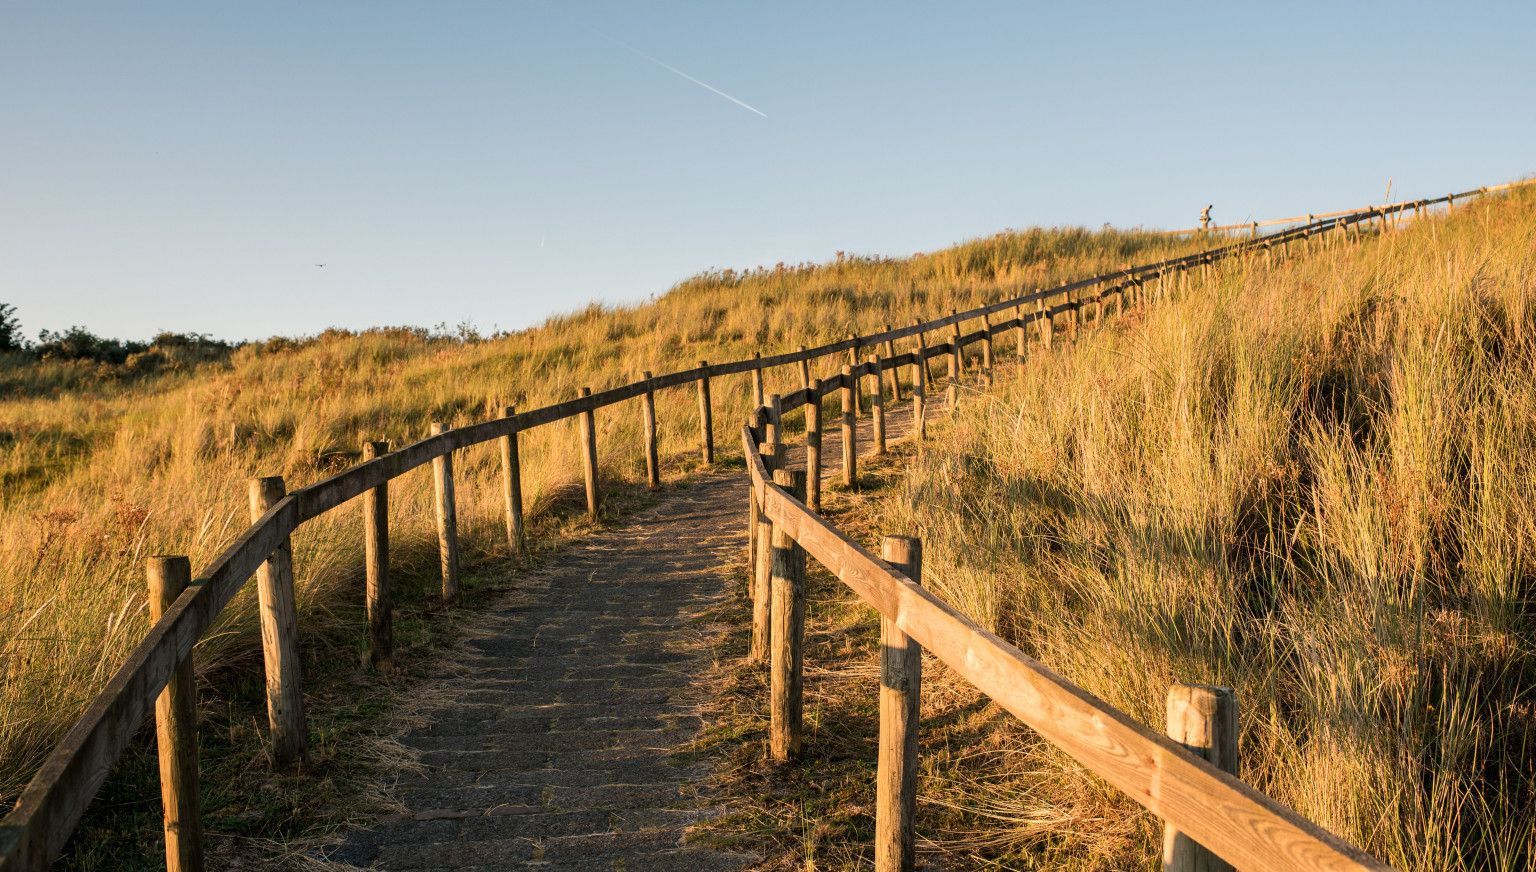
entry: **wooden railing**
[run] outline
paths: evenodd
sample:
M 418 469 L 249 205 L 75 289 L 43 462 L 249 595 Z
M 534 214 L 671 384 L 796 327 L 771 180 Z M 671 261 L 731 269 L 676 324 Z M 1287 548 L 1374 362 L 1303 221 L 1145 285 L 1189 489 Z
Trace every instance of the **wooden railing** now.
M 1160 231 L 1171 235 L 1183 235 L 1203 233 L 1247 233 L 1256 237 L 1260 228 L 1273 227 L 1312 222 L 1323 219 L 1371 211 L 1357 208 L 1351 209 L 1229 224 L 1192 227 L 1174 230 Z M 1376 209 L 1388 209 L 1405 205 L 1413 210 L 1416 216 L 1433 205 L 1444 203 L 1453 208 L 1457 200 L 1465 201 L 1475 197 L 1496 193 L 1536 183 L 1536 179 L 1525 179 L 1476 189 L 1429 200 L 1410 201 L 1405 204 L 1390 204 Z
M 381 669 L 390 668 L 392 637 L 389 581 L 388 482 L 408 472 L 434 463 L 445 598 L 458 594 L 451 456 L 457 450 L 495 440 L 500 444 L 508 542 L 515 554 L 525 548 L 518 433 L 575 416 L 580 418 L 588 512 L 599 512 L 595 411 L 638 397 L 643 402 L 648 480 L 656 485 L 655 391 L 696 384 L 701 412 L 700 452 L 706 463 L 714 458 L 710 380 L 726 375 L 752 373 L 758 405 L 765 368 L 798 365 L 807 386 L 780 399 L 782 409 L 803 407 L 812 395 L 808 361 L 849 352 L 851 365 L 831 381 L 853 395 L 844 428 L 858 412 L 861 382 L 874 373 L 946 354 L 956 377 L 963 347 L 982 341 L 986 356 L 997 333 L 1036 324 L 1047 341 L 1058 319 L 1070 335 L 1085 315 L 1095 318 L 1156 282 L 1158 288 L 1235 256 L 1273 256 L 1294 244 L 1331 239 L 1379 221 L 1384 229 L 1402 213 L 1479 192 L 1356 211 L 1206 251 L 1087 278 L 900 328 L 787 353 L 698 367 L 654 377 L 532 410 L 454 429 L 437 427 L 430 437 L 391 452 L 386 443 L 367 443 L 363 463 L 289 494 L 276 477 L 252 480 L 252 524 L 193 580 L 186 558 L 166 557 L 149 561 L 153 625 L 49 755 L 0 824 L 0 872 L 43 869 L 62 849 L 103 782 L 154 706 L 158 723 L 168 869 L 202 868 L 191 656 L 195 645 L 249 578 L 257 574 L 273 755 L 283 765 L 307 756 L 305 720 L 298 676 L 290 536 L 304 523 L 363 495 L 370 660 Z M 754 454 L 751 468 L 762 511 L 922 644 L 966 664 L 964 674 L 989 694 L 1147 805 L 1219 850 L 1231 843 L 1232 857 L 1245 860 L 1272 847 L 1283 857 L 1305 859 L 1304 868 L 1374 868 L 1348 849 L 1231 778 L 1223 778 L 984 632 L 851 543 L 768 480 Z M 1237 846 L 1234 820 L 1252 823 L 1251 844 Z M 892 356 L 895 340 L 917 337 L 918 351 Z M 1218 801 L 1223 822 L 1211 824 L 1198 805 Z M 883 363 L 857 362 L 861 350 L 888 350 Z M 950 342 L 926 346 L 926 333 L 951 329 Z M 850 437 L 844 455 L 849 476 L 855 461 Z M 961 324 L 979 319 L 983 329 L 962 334 Z M 991 315 L 1012 310 L 1014 317 L 993 323 Z

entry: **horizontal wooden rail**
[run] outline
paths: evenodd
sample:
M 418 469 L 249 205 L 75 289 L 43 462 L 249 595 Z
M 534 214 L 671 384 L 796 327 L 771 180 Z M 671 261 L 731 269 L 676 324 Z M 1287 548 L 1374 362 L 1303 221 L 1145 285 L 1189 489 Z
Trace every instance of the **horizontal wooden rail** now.
M 448 430 L 357 465 L 288 494 L 232 542 L 154 624 L 49 755 L 0 824 L 0 872 L 43 869 L 62 848 L 113 765 L 133 737 L 170 676 L 240 588 L 301 524 L 456 450 L 496 440 L 506 440 L 528 430 L 662 390 L 729 374 L 752 372 L 880 345 L 1036 303 L 1036 309 L 959 337 L 959 346 L 1077 310 L 1105 294 L 1083 299 L 1076 292 L 1160 276 L 1370 220 L 1384 213 L 1381 206 L 1310 221 L 1305 225 L 1153 263 L 1133 266 L 1031 292 L 928 321 L 792 352 L 697 367 L 645 379 L 536 409 Z M 954 339 L 884 360 L 885 368 L 910 366 L 955 352 Z M 857 384 L 874 370 L 866 360 L 845 374 L 822 379 L 822 396 Z M 1393 211 L 1489 193 L 1527 184 L 1518 182 L 1434 199 L 1385 207 Z M 521 528 L 520 489 L 509 485 L 509 527 Z M 811 393 L 803 388 L 788 395 L 786 409 L 806 404 Z M 1180 826 L 1193 836 L 1197 828 Z

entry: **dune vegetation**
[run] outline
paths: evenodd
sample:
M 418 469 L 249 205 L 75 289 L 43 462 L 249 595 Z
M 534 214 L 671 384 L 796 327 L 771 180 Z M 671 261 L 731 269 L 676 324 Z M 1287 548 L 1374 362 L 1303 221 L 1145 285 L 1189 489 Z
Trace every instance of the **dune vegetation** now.
M 0 361 L 0 500 L 0 799 L 12 800 L 61 734 L 146 631 L 143 561 L 152 554 L 187 554 L 197 570 L 248 524 L 246 479 L 279 473 L 295 488 L 356 462 L 364 439 L 389 439 L 397 446 L 425 436 L 434 420 L 464 425 L 510 405 L 526 409 L 573 397 L 581 385 L 598 389 L 694 365 L 780 351 L 943 313 L 1036 286 L 1187 251 L 1194 243 L 1151 234 L 1067 229 L 1010 232 L 903 259 L 844 257 L 828 264 L 710 272 L 685 281 L 652 303 L 620 307 L 591 306 L 523 331 L 491 338 L 414 329 L 387 329 L 250 343 L 208 359 L 164 354 L 160 359 L 128 358 L 121 365 L 6 355 Z M 309 523 L 294 540 L 301 628 L 307 656 L 356 661 L 363 637 L 355 605 L 361 601 L 361 529 L 356 512 L 337 511 Z M 574 421 L 523 434 L 524 485 L 536 547 L 546 547 L 585 523 L 571 507 L 579 476 Z M 463 451 L 457 465 L 460 534 L 467 562 L 507 559 L 494 445 Z M 430 470 L 390 484 L 395 575 L 430 579 L 436 567 Z M 237 672 L 260 674 L 253 594 L 248 586 L 195 653 L 205 688 Z M 609 488 L 637 487 L 644 477 L 638 403 L 598 413 L 601 466 Z M 697 465 L 698 417 L 692 387 L 657 396 L 665 471 L 672 478 Z M 714 385 L 717 440 L 724 455 L 748 403 L 749 381 L 737 375 Z M 785 367 L 769 376 L 770 391 L 799 378 Z M 314 639 L 331 640 L 316 654 Z
M 1240 705 L 1242 778 L 1401 870 L 1526 869 L 1536 862 L 1536 307 L 1536 197 L 1516 193 L 1275 265 L 1231 263 L 1181 297 L 1154 304 L 1029 358 L 985 393 L 966 392 L 959 411 L 924 447 L 877 509 L 879 529 L 912 531 L 925 539 L 925 584 L 1037 658 L 1144 723 L 1160 725 L 1168 685 L 1181 680 L 1232 686 Z M 1019 859 L 1026 868 L 1154 869 L 1160 826 L 1151 815 L 1024 729 L 967 751 L 964 766 L 928 765 L 919 795 L 937 806 L 981 810 L 987 831 L 933 833 L 934 839 L 985 845 L 984 856 Z

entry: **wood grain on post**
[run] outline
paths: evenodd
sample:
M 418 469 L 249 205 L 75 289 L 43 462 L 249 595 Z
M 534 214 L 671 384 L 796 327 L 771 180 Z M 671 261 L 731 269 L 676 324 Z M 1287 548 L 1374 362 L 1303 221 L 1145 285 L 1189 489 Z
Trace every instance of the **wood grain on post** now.
M 854 489 L 857 477 L 856 426 L 854 409 L 856 400 L 852 367 L 844 365 L 842 373 L 843 377 L 841 431 L 843 470 L 843 486 L 848 489 Z
M 877 355 L 871 355 L 869 359 L 874 389 L 871 395 L 871 409 L 873 440 L 873 454 L 878 455 L 886 454 L 886 433 L 883 391 L 883 368 L 881 358 Z
M 655 409 L 654 390 L 647 389 L 642 396 L 644 447 L 647 475 L 647 486 L 651 491 L 660 488 L 659 459 L 657 436 L 657 422 Z M 651 371 L 644 371 L 643 377 L 648 383 L 653 377 Z
M 890 381 L 890 394 L 894 402 L 899 403 L 902 399 L 899 367 L 892 366 L 889 371 Z M 891 359 L 896 357 L 894 339 L 887 339 L 885 343 L 885 358 Z M 892 331 L 892 325 L 886 324 L 883 329 L 888 333 Z
M 522 555 L 525 546 L 518 432 L 514 432 L 500 438 L 500 448 L 505 519 L 509 549 L 514 556 Z M 502 418 L 511 419 L 517 415 L 515 407 L 508 406 L 503 409 Z
M 266 698 L 273 759 L 278 767 L 285 768 L 307 760 L 307 727 L 303 704 L 301 668 L 297 642 L 297 621 L 291 541 L 285 536 L 258 570 L 258 597 L 265 677 Z M 249 480 L 249 503 L 253 524 L 286 495 L 284 480 L 280 477 L 260 477 Z
M 1175 684 L 1170 689 L 1166 701 L 1167 735 L 1224 772 L 1238 775 L 1238 717 L 1235 693 L 1230 688 L 1193 684 Z M 1163 839 L 1164 872 L 1231 872 L 1232 866 L 1170 825 L 1165 823 Z
M 595 419 L 595 413 L 591 408 L 580 412 L 579 418 L 582 449 L 582 459 L 588 518 L 594 522 L 598 520 L 600 513 L 600 499 L 598 479 L 598 466 Z M 580 398 L 591 397 L 591 388 L 582 386 L 579 393 Z
M 802 388 L 809 389 L 812 383 L 809 357 L 805 356 L 808 350 L 806 346 L 801 345 L 798 350 L 802 356 L 798 363 L 799 370 Z
M 754 557 L 751 582 L 752 588 L 752 628 L 748 658 L 753 662 L 767 662 L 771 636 L 771 614 L 772 594 L 771 590 L 773 525 L 765 513 L 759 511 L 755 539 L 756 550 Z M 760 506 L 762 494 L 758 490 L 754 496 Z
M 990 318 L 986 315 L 982 315 L 983 336 L 981 352 L 981 376 L 983 384 L 991 385 L 993 375 L 993 345 Z
M 863 417 L 863 389 L 861 379 L 854 381 L 852 385 L 853 405 L 852 410 L 855 418 Z M 848 351 L 849 366 L 854 367 L 859 365 L 860 339 L 856 334 L 849 333 L 848 339 L 854 344 Z
M 901 630 L 896 621 L 881 616 L 881 684 L 879 694 L 879 722 L 875 846 L 876 872 L 911 872 L 915 865 L 913 826 L 917 785 L 921 682 L 921 647 Z M 881 559 L 913 581 L 921 585 L 922 542 L 915 537 L 887 536 L 882 540 Z
M 959 381 L 960 365 L 959 336 L 957 327 L 956 333 L 951 342 L 952 349 L 947 358 L 948 363 L 946 388 L 947 412 L 952 415 L 958 407 Z
M 712 406 L 708 362 L 701 360 L 698 366 L 704 371 L 698 382 L 698 398 L 701 433 L 701 458 L 704 466 L 711 466 L 714 461 L 714 447 L 712 417 Z
M 441 582 L 441 598 L 444 603 L 456 603 L 460 596 L 459 567 L 459 546 L 457 532 L 456 500 L 452 451 L 433 459 L 433 473 L 436 521 L 438 530 Z M 449 427 L 440 421 L 431 425 L 431 435 L 439 435 L 448 431 Z
M 927 384 L 929 372 L 929 363 L 926 353 L 926 331 L 921 329 L 921 320 L 914 320 L 914 326 L 917 330 L 915 337 L 916 341 L 918 358 L 916 368 L 923 376 L 922 383 Z M 913 379 L 916 385 L 917 379 Z
M 964 374 L 964 364 L 963 349 L 961 341 L 962 334 L 960 321 L 956 321 L 952 326 L 952 351 L 950 376 L 952 382 L 957 381 Z M 958 314 L 953 308 L 950 313 L 952 317 Z
M 168 872 L 200 872 L 204 868 L 198 762 L 195 678 L 191 654 L 177 665 L 168 682 L 156 699 L 155 712 L 167 866 Z M 149 559 L 146 569 L 151 621 L 157 623 L 191 582 L 190 561 L 183 556 L 157 556 Z
M 775 527 L 772 539 L 772 633 L 770 659 L 770 750 L 774 761 L 786 762 L 798 758 L 802 747 L 803 689 L 803 650 L 805 607 L 805 551 L 780 527 Z M 789 491 L 795 498 L 803 500 L 805 480 L 803 472 L 779 469 L 774 471 L 774 482 Z
M 389 578 L 388 480 L 363 493 L 363 508 L 365 533 L 366 607 L 370 642 L 369 659 L 372 666 L 380 672 L 392 671 L 392 603 Z M 371 440 L 363 445 L 364 461 L 375 459 L 389 452 L 389 442 Z
M 1028 332 L 1025 319 L 1024 307 L 1022 303 L 1015 308 L 1015 317 L 1018 322 L 1017 330 L 1015 335 L 1017 363 L 1022 366 L 1027 357 L 1027 336 Z
M 754 659 L 767 660 L 771 630 L 772 524 L 767 515 L 760 510 L 757 534 L 754 573 L 752 581 L 753 591 L 752 599 L 754 607 L 752 645 Z M 774 447 L 765 442 L 758 445 L 758 455 L 771 478 L 775 454 Z M 759 493 L 760 506 L 764 495 Z
M 918 349 L 920 363 L 916 369 L 912 396 L 914 425 L 916 438 L 919 442 L 926 438 L 926 418 L 925 414 L 927 382 L 926 348 L 920 342 Z
M 785 457 L 785 449 L 783 431 L 783 413 L 781 396 L 776 393 L 769 396 L 766 403 L 768 411 L 767 423 L 765 429 L 765 444 L 771 453 L 770 469 L 780 469 L 784 465 Z
M 823 388 L 821 379 L 816 379 L 811 386 L 805 414 L 806 428 L 806 462 L 807 480 L 806 505 L 813 511 L 819 511 L 821 507 L 821 476 L 822 420 L 822 398 Z
M 752 404 L 753 408 L 761 407 L 764 403 L 765 394 L 764 375 L 761 365 L 761 355 L 760 351 L 754 351 L 753 356 L 754 365 L 752 371 Z

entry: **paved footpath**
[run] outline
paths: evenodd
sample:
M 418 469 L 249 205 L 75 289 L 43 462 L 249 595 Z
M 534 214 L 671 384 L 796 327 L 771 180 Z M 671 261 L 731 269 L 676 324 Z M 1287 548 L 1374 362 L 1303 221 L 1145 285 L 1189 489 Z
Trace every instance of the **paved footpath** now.
M 556 553 L 549 569 L 519 580 L 518 587 L 484 617 L 484 631 L 469 642 L 470 656 L 443 679 L 453 701 L 432 714 L 432 723 L 401 740 L 420 752 L 424 773 L 402 775 L 393 792 L 409 811 L 349 835 L 326 859 L 362 868 L 484 870 L 734 870 L 751 866 L 758 858 L 686 846 L 685 828 L 720 812 L 699 789 L 709 763 L 683 761 L 669 753 L 695 739 L 722 629 L 707 616 L 731 594 L 730 564 L 744 559 L 747 476 L 737 468 L 701 476 L 666 496 L 661 503 Z M 839 451 L 834 418 L 824 446 L 828 485 L 835 480 Z M 909 410 L 905 403 L 890 416 L 892 437 L 908 429 Z

